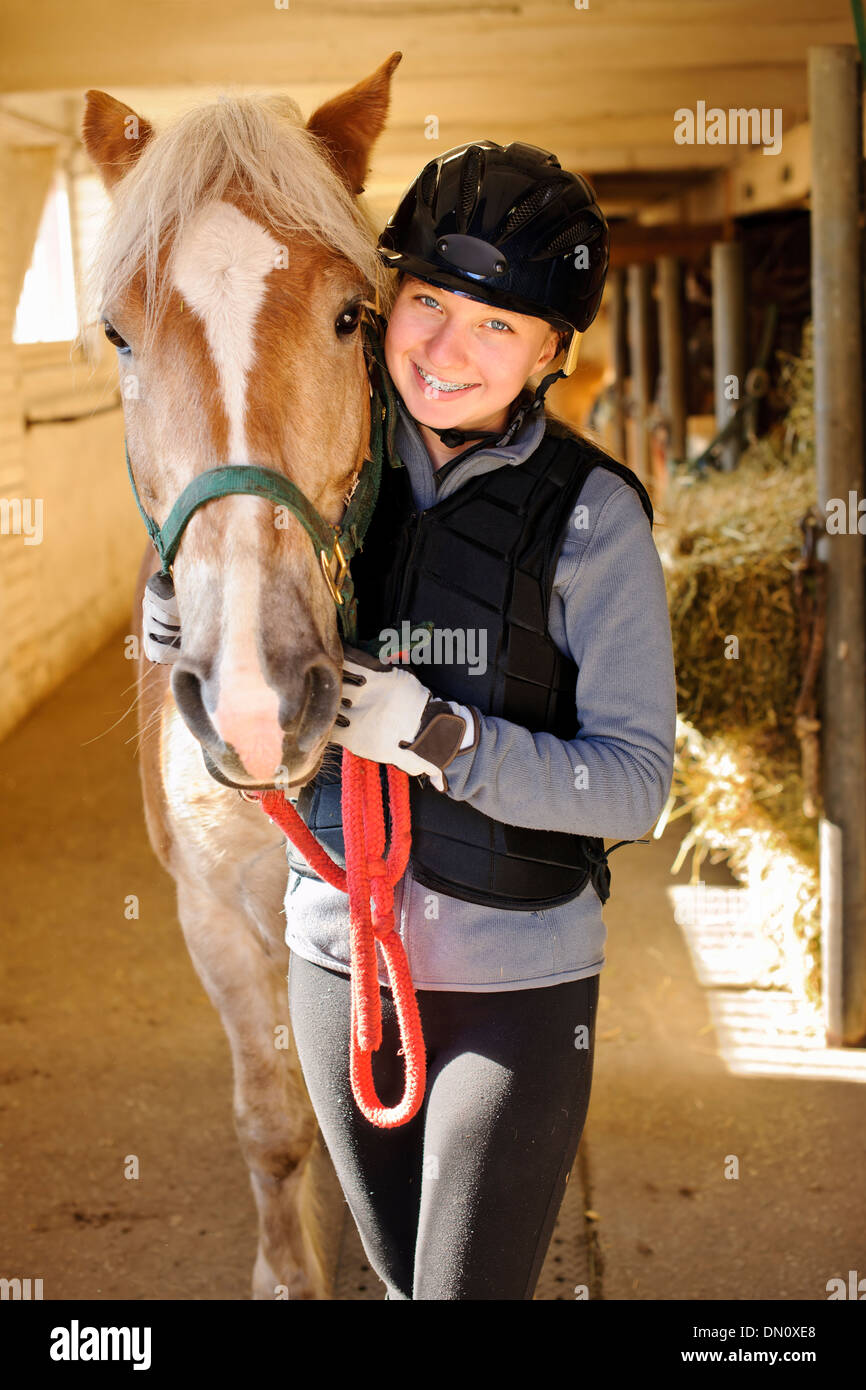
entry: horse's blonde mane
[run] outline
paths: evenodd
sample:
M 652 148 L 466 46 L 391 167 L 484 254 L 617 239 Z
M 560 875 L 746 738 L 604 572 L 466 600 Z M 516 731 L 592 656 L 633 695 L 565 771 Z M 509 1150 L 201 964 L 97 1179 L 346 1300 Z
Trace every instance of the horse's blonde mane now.
M 177 240 L 197 210 L 232 191 L 242 191 L 261 210 L 262 218 L 285 234 L 305 233 L 351 260 L 371 288 L 378 285 L 383 311 L 387 313 L 394 291 L 393 278 L 379 260 L 375 247 L 377 232 L 365 207 L 356 202 L 326 156 L 322 142 L 306 128 L 298 103 L 284 95 L 221 98 L 218 102 L 192 109 L 165 131 L 153 134 L 136 162 L 113 189 L 109 214 L 89 275 L 90 302 L 100 309 L 124 292 L 133 276 L 143 268 L 145 280 L 145 340 L 151 337 L 168 285 L 156 283 L 160 249 L 168 235 Z

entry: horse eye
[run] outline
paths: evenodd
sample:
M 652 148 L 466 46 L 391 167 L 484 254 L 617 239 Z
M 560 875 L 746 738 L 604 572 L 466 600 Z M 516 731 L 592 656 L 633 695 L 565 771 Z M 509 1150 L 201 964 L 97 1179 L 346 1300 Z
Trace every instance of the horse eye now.
M 340 313 L 335 322 L 335 329 L 339 337 L 349 336 L 358 327 L 360 311 L 360 302 L 350 305 Z
M 129 351 L 129 345 L 117 332 L 115 328 L 107 320 L 103 323 L 105 335 L 110 343 L 121 351 Z

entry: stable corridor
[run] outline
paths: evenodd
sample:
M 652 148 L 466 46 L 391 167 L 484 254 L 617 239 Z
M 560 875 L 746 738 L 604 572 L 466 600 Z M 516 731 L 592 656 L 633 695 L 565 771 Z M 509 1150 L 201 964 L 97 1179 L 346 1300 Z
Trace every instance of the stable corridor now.
M 44 1299 L 248 1299 L 256 1242 L 256 1210 L 231 1120 L 231 1057 L 221 1025 L 191 965 L 175 915 L 174 884 L 157 863 L 146 838 L 135 757 L 134 672 L 119 633 L 3 742 L 0 776 L 8 826 L 1 847 L 4 980 L 0 1005 L 0 1114 L 6 1219 L 2 1274 L 43 1279 Z M 749 979 L 750 955 L 744 944 L 740 979 L 714 968 L 710 937 L 677 921 L 670 891 L 688 884 L 687 867 L 672 879 L 669 870 L 685 827 L 681 819 L 659 842 L 623 847 L 611 858 L 613 893 L 607 906 L 608 962 L 602 976 L 595 1074 L 587 1126 L 536 1295 L 537 1300 L 570 1300 L 585 1285 L 593 1298 L 644 1300 L 824 1299 L 827 1279 L 866 1269 L 866 1214 L 860 1133 L 866 1065 L 862 1052 L 828 1050 L 804 1031 L 794 1000 Z M 384 1297 L 344 1206 L 335 1212 L 336 1299 L 373 1301 Z M 726 870 L 703 866 L 707 882 L 732 886 Z M 141 1178 L 124 1179 L 124 1157 L 139 1155 Z M 138 920 L 123 916 L 129 894 L 141 899 Z M 730 1155 L 739 1159 L 739 1178 L 724 1176 Z

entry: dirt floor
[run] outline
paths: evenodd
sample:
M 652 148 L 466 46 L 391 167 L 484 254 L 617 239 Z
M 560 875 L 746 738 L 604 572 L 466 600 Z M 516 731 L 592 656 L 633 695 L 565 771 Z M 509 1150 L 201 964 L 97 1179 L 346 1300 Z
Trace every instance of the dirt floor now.
M 248 1300 L 256 1243 L 256 1209 L 232 1124 L 230 1052 L 221 1027 L 189 960 L 175 914 L 174 883 L 157 864 L 146 838 L 134 750 L 133 675 L 119 635 L 5 741 L 2 751 L 2 987 L 0 991 L 0 1276 L 42 1279 L 44 1299 Z M 578 1284 L 604 1299 L 825 1299 L 827 1279 L 866 1267 L 866 1195 L 862 1179 L 866 1053 L 834 1051 L 796 1029 L 789 997 L 756 978 L 745 949 L 739 978 L 713 973 L 699 930 L 675 922 L 669 891 L 689 877 L 668 872 L 684 829 L 682 820 L 658 842 L 624 847 L 612 855 L 613 894 L 607 906 L 608 962 L 602 975 L 595 1078 L 585 1134 L 536 1297 L 571 1300 Z M 344 1219 L 337 1299 L 382 1299 L 384 1287 L 366 1265 L 354 1225 Z M 720 886 L 734 882 L 720 866 L 703 875 Z M 137 920 L 125 917 L 126 899 L 135 894 L 141 906 Z M 731 1154 L 741 1163 L 736 1181 L 724 1176 Z M 125 1176 L 135 1158 L 140 1176 Z
M 233 1127 L 231 1058 L 222 1027 L 192 967 L 176 917 L 174 883 L 154 858 L 147 839 L 139 793 L 134 713 L 122 718 L 134 695 L 120 634 L 4 742 L 0 779 L 4 809 L 0 859 L 3 888 L 0 1007 L 0 1276 L 42 1279 L 45 1300 L 248 1299 L 256 1245 L 256 1210 Z M 536 1297 L 572 1298 L 571 1285 L 590 1280 L 582 1196 L 576 1164 Z M 368 1265 L 346 1206 L 335 1297 L 346 1300 L 383 1299 L 384 1287 Z M 125 917 L 127 897 L 139 899 L 139 919 Z M 125 1176 L 137 1159 L 138 1178 Z

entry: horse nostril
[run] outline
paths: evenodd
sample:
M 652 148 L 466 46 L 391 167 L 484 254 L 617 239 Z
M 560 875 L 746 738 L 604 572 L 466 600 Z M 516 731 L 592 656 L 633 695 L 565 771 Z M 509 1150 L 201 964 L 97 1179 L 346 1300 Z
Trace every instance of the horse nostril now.
M 203 705 L 200 679 L 191 671 L 180 669 L 176 666 L 171 673 L 170 684 L 175 701 L 181 711 L 197 712 L 201 710 Z
M 341 692 L 341 672 L 335 664 L 326 658 L 318 658 L 310 663 L 306 672 L 304 703 L 297 724 L 296 742 L 300 751 L 309 752 L 327 728 L 332 724 L 337 711 Z
M 206 708 L 203 693 L 203 681 L 196 672 L 182 668 L 179 663 L 172 670 L 170 684 L 177 708 L 189 729 L 201 742 L 214 743 L 215 732 Z
M 186 665 L 181 658 L 171 672 L 171 688 L 180 714 L 190 731 L 211 754 L 225 762 L 227 752 L 240 759 L 244 767 L 249 762 L 244 753 L 256 752 L 264 734 L 262 724 L 264 715 L 246 689 L 236 690 L 232 699 L 222 680 L 225 707 L 210 713 L 211 694 L 207 680 L 197 665 Z M 271 707 L 267 722 L 282 743 L 282 758 L 277 752 L 274 765 L 284 760 L 292 764 L 310 754 L 335 720 L 342 689 L 342 672 L 336 663 L 322 655 L 308 661 L 305 668 L 302 656 L 295 662 L 293 679 L 285 679 L 286 694 L 278 701 L 275 692 L 270 688 Z

